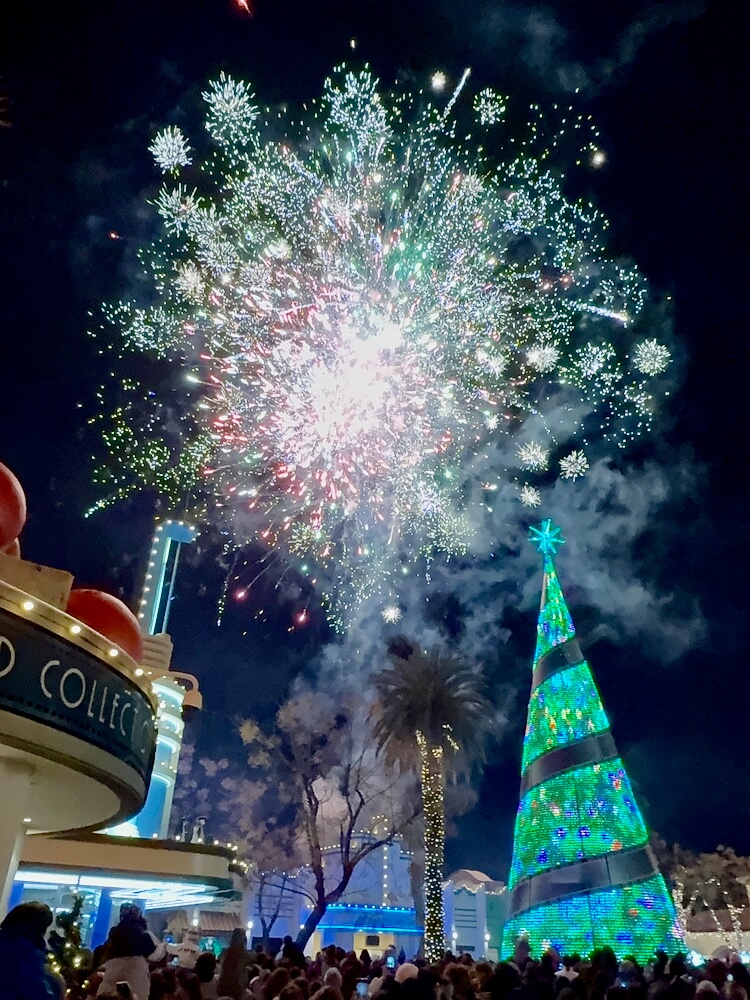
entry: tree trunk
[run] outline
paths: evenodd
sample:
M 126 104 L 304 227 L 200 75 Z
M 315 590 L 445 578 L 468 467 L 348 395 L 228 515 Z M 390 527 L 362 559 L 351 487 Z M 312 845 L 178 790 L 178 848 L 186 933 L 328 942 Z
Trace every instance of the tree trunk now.
M 318 904 L 311 912 L 308 916 L 303 926 L 299 931 L 296 940 L 296 944 L 303 950 L 324 915 L 326 911 L 326 904 Z
M 303 949 L 314 932 L 325 913 L 328 905 L 337 903 L 345 892 L 351 879 L 355 865 L 350 858 L 344 862 L 341 877 L 337 885 L 329 892 L 325 893 L 325 877 L 322 865 L 313 866 L 315 875 L 317 903 L 297 935 L 296 944 Z
M 268 953 L 270 941 L 270 928 L 266 925 L 265 921 L 261 918 L 261 938 L 260 945 L 264 953 Z
M 417 739 L 421 760 L 421 782 L 424 816 L 425 868 L 424 879 L 425 921 L 424 944 L 425 957 L 428 962 L 438 962 L 442 957 L 445 945 L 443 898 L 443 877 L 445 834 L 443 754 L 442 747 L 429 745 L 423 734 L 418 731 Z

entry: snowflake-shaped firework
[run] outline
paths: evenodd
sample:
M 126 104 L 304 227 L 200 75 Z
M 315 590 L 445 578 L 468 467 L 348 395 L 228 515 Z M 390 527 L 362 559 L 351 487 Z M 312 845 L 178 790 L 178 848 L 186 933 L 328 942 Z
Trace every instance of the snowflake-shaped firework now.
M 448 100 L 386 95 L 367 69 L 357 74 L 340 68 L 329 82 L 308 123 L 280 139 L 278 120 L 264 122 L 248 85 L 223 75 L 204 92 L 210 149 L 192 153 L 209 179 L 191 190 L 169 177 L 156 200 L 166 234 L 142 254 L 159 299 L 149 310 L 123 303 L 109 312 L 125 347 L 158 359 L 151 384 L 120 383 L 121 397 L 103 432 L 112 456 L 101 473 L 113 499 L 145 486 L 156 487 L 170 502 L 198 497 L 215 520 L 241 543 L 253 538 L 325 583 L 331 621 L 343 627 L 361 601 L 373 594 L 397 594 L 401 578 L 425 560 L 468 551 L 475 521 L 472 458 L 482 448 L 498 484 L 513 479 L 519 463 L 529 474 L 545 472 L 553 446 L 583 443 L 584 419 L 593 415 L 602 438 L 623 443 L 650 425 L 657 353 L 649 340 L 633 347 L 645 293 L 639 273 L 608 261 L 603 252 L 605 223 L 592 207 L 566 199 L 549 157 L 561 132 L 544 147 L 538 121 L 527 144 L 501 164 L 455 140 L 457 119 L 473 110 L 462 94 L 468 73 Z M 161 169 L 170 175 L 191 162 L 192 151 L 179 128 L 161 131 L 151 148 Z M 490 126 L 504 114 L 504 98 L 484 90 L 473 104 L 479 122 Z M 556 406 L 571 414 L 561 441 L 544 415 Z M 570 113 L 567 128 L 584 142 L 584 118 Z M 537 507 L 541 494 L 529 483 L 521 493 L 522 503 Z M 181 379 L 164 378 L 164 361 L 185 367 Z M 544 425 L 544 445 L 532 439 L 527 418 Z
M 560 460 L 560 474 L 562 478 L 574 480 L 585 475 L 589 468 L 589 462 L 585 455 L 582 451 L 574 451 Z
M 176 172 L 184 166 L 190 165 L 192 161 L 190 156 L 191 148 L 180 128 L 176 127 L 168 127 L 157 134 L 149 149 L 158 165 L 163 172 Z
M 542 496 L 540 490 L 527 484 L 521 487 L 519 491 L 519 499 L 522 505 L 533 509 L 542 505 Z
M 543 471 L 547 469 L 549 457 L 549 449 L 535 441 L 531 441 L 518 446 L 517 453 L 518 459 L 522 468 L 528 471 Z
M 503 120 L 507 106 L 507 98 L 490 88 L 486 88 L 474 97 L 474 111 L 481 126 L 492 126 Z
M 527 354 L 527 358 L 529 365 L 540 373 L 546 373 L 554 369 L 560 357 L 560 351 L 552 344 L 533 345 Z
M 394 624 L 400 621 L 402 617 L 402 612 L 398 605 L 388 605 L 382 610 L 381 615 L 384 621 L 388 624 Z
M 654 339 L 647 339 L 636 346 L 633 357 L 633 363 L 638 371 L 649 376 L 655 376 L 663 373 L 671 362 L 671 353 L 666 347 Z

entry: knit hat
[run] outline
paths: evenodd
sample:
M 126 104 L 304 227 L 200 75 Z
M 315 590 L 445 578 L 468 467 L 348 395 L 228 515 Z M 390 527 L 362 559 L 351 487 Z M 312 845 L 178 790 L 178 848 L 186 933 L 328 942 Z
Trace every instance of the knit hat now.
M 696 989 L 696 994 L 704 993 L 719 994 L 719 990 L 714 983 L 708 980 L 703 980 L 698 985 Z

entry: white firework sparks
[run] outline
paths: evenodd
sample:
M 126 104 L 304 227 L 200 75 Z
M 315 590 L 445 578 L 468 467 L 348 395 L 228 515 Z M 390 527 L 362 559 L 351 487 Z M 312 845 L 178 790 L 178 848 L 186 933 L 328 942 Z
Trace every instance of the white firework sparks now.
M 180 267 L 174 280 L 176 289 L 183 294 L 186 299 L 192 302 L 198 302 L 203 294 L 204 286 L 204 281 L 203 276 L 199 268 L 190 262 L 187 262 Z
M 605 165 L 607 158 L 606 152 L 601 149 L 593 149 L 591 156 L 591 163 L 593 167 L 600 168 Z
M 475 171 L 469 171 L 463 177 L 461 181 L 461 189 L 467 198 L 476 198 L 481 194 L 483 187 L 483 181 Z
M 270 258 L 276 258 L 280 260 L 287 260 L 291 255 L 291 250 L 289 242 L 282 238 L 271 240 L 266 249 L 266 255 Z
M 173 189 L 169 190 L 163 188 L 154 202 L 168 232 L 177 234 L 185 230 L 190 222 L 191 218 L 198 208 L 195 191 L 190 191 L 178 183 Z
M 395 604 L 393 605 L 388 605 L 382 610 L 381 615 L 384 621 L 389 624 L 394 624 L 401 620 L 402 616 L 401 609 Z
M 179 127 L 166 127 L 158 133 L 149 148 L 157 164 L 164 173 L 175 172 L 184 166 L 190 165 L 192 161 L 190 156 L 191 148 L 185 136 Z
M 561 478 L 574 480 L 585 475 L 589 468 L 589 462 L 585 455 L 582 451 L 574 451 L 560 460 Z
M 671 353 L 666 347 L 654 339 L 647 339 L 636 346 L 633 356 L 633 363 L 636 369 L 646 375 L 655 376 L 663 373 L 671 362 Z
M 126 302 L 107 310 L 104 336 L 113 322 L 122 333 L 118 354 L 126 370 L 111 375 L 115 399 L 102 404 L 102 434 L 110 456 L 96 473 L 112 503 L 146 487 L 175 505 L 189 497 L 220 530 L 292 558 L 317 589 L 336 628 L 345 628 L 362 602 L 379 592 L 398 605 L 401 578 L 442 554 L 447 558 L 467 552 L 477 497 L 464 491 L 467 475 L 480 454 L 492 481 L 514 488 L 548 468 L 558 426 L 568 435 L 600 427 L 590 445 L 627 443 L 653 423 L 660 380 L 645 379 L 642 365 L 664 364 L 626 322 L 643 308 L 646 288 L 638 272 L 603 257 L 601 216 L 591 205 L 567 200 L 552 155 L 564 130 L 549 137 L 531 121 L 528 142 L 504 141 L 499 127 L 490 157 L 480 136 L 457 139 L 458 121 L 450 115 L 470 75 L 464 72 L 447 102 L 385 93 L 369 71 L 355 73 L 341 66 L 326 83 L 323 101 L 296 122 L 260 111 L 249 84 L 222 75 L 204 91 L 206 132 L 193 151 L 177 126 L 160 132 L 150 149 L 167 176 L 195 161 L 194 188 L 172 175 L 154 200 L 165 231 L 142 255 L 154 280 L 154 302 L 147 310 Z M 506 100 L 484 89 L 474 101 L 474 132 L 503 120 Z M 579 152 L 593 151 L 595 136 L 583 115 L 569 119 L 570 134 L 581 128 Z M 186 368 L 176 401 L 163 365 Z M 530 254 L 521 267 L 514 252 L 520 237 Z M 450 90 L 452 78 L 438 73 L 432 83 Z M 539 505 L 531 485 L 523 496 Z
M 487 370 L 494 376 L 498 377 L 503 375 L 507 366 L 508 358 L 502 355 L 493 357 L 489 357 L 482 352 L 477 352 L 477 361 L 481 364 L 486 365 Z
M 417 486 L 415 498 L 419 509 L 422 514 L 426 516 L 436 515 L 442 512 L 444 508 L 444 500 L 439 491 L 435 486 L 431 484 L 422 483 Z
M 578 352 L 580 360 L 579 364 L 582 373 L 585 378 L 591 378 L 599 373 L 609 365 L 613 358 L 615 353 L 612 347 L 608 344 L 599 345 L 595 344 L 588 344 Z
M 492 126 L 503 120 L 507 106 L 505 97 L 490 88 L 485 88 L 474 98 L 474 111 L 481 126 Z
M 541 373 L 552 371 L 555 367 L 561 355 L 559 350 L 552 344 L 540 344 L 531 348 L 527 354 L 527 360 L 530 366 Z
M 227 146 L 233 143 L 244 145 L 254 133 L 258 111 L 251 90 L 245 82 L 232 79 L 222 72 L 217 80 L 210 82 L 209 89 L 201 94 L 209 107 L 206 124 L 209 132 L 216 141 Z
M 521 504 L 532 509 L 541 506 L 542 500 L 540 491 L 534 487 L 525 484 L 519 491 L 519 497 Z
M 542 471 L 548 468 L 549 451 L 537 442 L 532 441 L 519 446 L 517 450 L 517 456 L 523 468 L 529 471 Z

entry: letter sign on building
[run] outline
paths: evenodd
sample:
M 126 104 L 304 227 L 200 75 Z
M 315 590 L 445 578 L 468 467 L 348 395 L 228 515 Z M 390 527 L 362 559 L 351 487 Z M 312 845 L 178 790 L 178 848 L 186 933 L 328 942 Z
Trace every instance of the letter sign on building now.
M 31 621 L 22 619 L 0 607 L 0 710 L 41 722 L 115 755 L 147 782 L 153 762 L 156 734 L 154 713 L 151 703 L 136 683 L 85 648 L 60 639 Z

